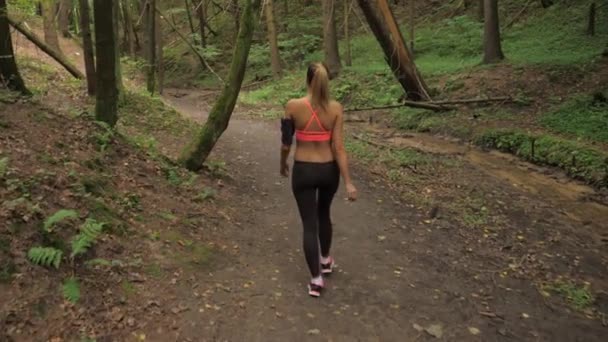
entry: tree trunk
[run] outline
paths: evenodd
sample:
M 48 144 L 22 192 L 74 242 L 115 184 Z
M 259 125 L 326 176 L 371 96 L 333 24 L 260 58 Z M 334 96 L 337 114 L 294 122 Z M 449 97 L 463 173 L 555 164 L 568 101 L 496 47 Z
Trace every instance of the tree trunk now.
M 141 22 L 140 27 L 141 32 L 142 32 L 141 36 L 142 54 L 144 60 L 149 61 L 149 34 L 148 36 L 149 15 L 147 5 L 149 4 L 148 0 L 140 0 L 140 4 L 141 8 L 140 13 L 142 13 L 142 17 L 140 21 Z
M 235 37 L 238 37 L 238 33 L 240 30 L 240 8 L 238 0 L 232 0 L 231 4 L 233 15 L 235 27 Z
M 335 15 L 335 0 L 323 0 L 323 30 L 324 38 L 323 36 L 325 62 L 329 69 L 329 77 L 332 79 L 338 75 L 341 69 L 341 63 L 339 53 L 338 42 L 336 30 Z
M 116 59 L 116 51 L 118 43 L 114 31 L 114 17 L 113 13 L 114 3 L 119 0 L 94 0 L 94 11 L 96 52 L 97 88 L 96 96 L 96 119 L 104 122 L 113 127 L 116 123 L 118 119 L 118 103 L 119 91 L 116 78 L 118 63 Z
M 553 0 L 541 0 L 541 4 L 543 8 L 547 8 L 553 5 Z
M 70 38 L 71 36 L 69 29 L 71 10 L 72 12 L 72 0 L 61 0 L 60 3 L 58 15 L 58 22 L 59 28 L 64 38 Z
M 136 42 L 135 33 L 133 25 L 133 21 L 131 13 L 132 12 L 131 3 L 130 1 L 123 1 L 122 4 L 123 17 L 124 25 L 124 32 L 126 44 L 125 45 L 128 50 L 128 54 L 131 56 L 135 56 L 136 52 Z
M 149 0 L 146 6 L 146 16 L 148 20 L 146 24 L 146 33 L 148 45 L 147 48 L 148 52 L 147 54 L 148 58 L 147 62 L 147 89 L 150 94 L 153 94 L 155 90 L 155 86 L 156 60 L 156 36 L 155 31 L 156 25 L 155 20 L 157 17 L 155 13 L 156 5 L 156 0 Z
M 95 95 L 96 83 L 95 61 L 94 56 L 93 42 L 91 32 L 91 31 L 89 1 L 90 0 L 79 0 L 80 8 L 80 16 L 83 44 L 83 50 L 85 69 L 87 77 L 87 84 L 88 94 L 92 96 Z
M 484 4 L 485 0 L 478 0 L 478 20 L 481 22 L 483 22 L 485 17 L 485 8 L 484 10 L 485 5 Z
M 596 11 L 596 3 L 594 2 L 590 4 L 589 15 L 587 33 L 588 35 L 593 36 L 595 35 L 595 31 Z
M 112 13 L 114 26 L 113 27 L 114 40 L 116 44 L 114 51 L 116 60 L 116 65 L 115 69 L 117 86 L 119 93 L 119 100 L 123 100 L 124 90 L 120 61 L 121 59 L 120 36 L 119 32 L 120 32 L 120 0 L 113 0 L 113 9 Z
M 410 50 L 413 56 L 415 52 L 415 0 L 409 0 L 410 4 L 409 9 L 410 33 Z
M 430 100 L 426 84 L 420 75 L 417 69 L 410 52 L 405 45 L 403 38 L 392 13 L 386 0 L 377 0 L 380 12 L 379 14 L 368 0 L 357 0 L 372 30 L 384 52 L 388 63 L 395 76 L 407 94 L 408 99 L 415 101 L 426 101 Z
M 156 69 L 157 73 L 158 85 L 158 91 L 162 96 L 164 89 L 164 65 L 163 42 L 163 35 L 159 13 L 157 16 L 155 24 L 155 32 L 156 36 L 155 38 L 157 49 L 156 53 L 157 65 Z
M 237 100 L 244 76 L 249 52 L 260 6 L 260 0 L 246 0 L 244 6 L 242 13 L 240 27 L 236 43 L 227 83 L 210 113 L 207 121 L 196 138 L 189 147 L 185 149 L 182 155 L 181 161 L 189 170 L 200 170 L 219 138 L 228 126 L 231 115 Z
M 200 4 L 198 5 L 197 12 L 198 15 L 200 28 L 201 44 L 202 47 L 205 48 L 207 44 L 206 39 L 206 33 L 205 28 L 207 24 L 206 22 L 207 4 L 206 0 L 201 0 Z
M 8 16 L 9 23 L 12 26 L 22 34 L 35 45 L 61 65 L 73 76 L 78 79 L 84 79 L 85 77 L 65 56 L 48 45 L 41 40 L 36 34 L 31 31 L 21 22 L 19 22 Z
M 289 2 L 288 0 L 284 0 L 283 2 L 284 6 L 283 7 L 284 9 L 283 18 L 286 19 L 282 21 L 284 22 L 283 27 L 284 31 L 287 32 L 288 28 L 288 24 L 289 20 L 287 19 L 289 15 Z
M 20 74 L 15 60 L 15 56 L 9 27 L 8 12 L 6 0 L 0 0 L 0 84 L 5 85 L 12 90 L 21 92 L 24 95 L 31 95 L 31 92 L 27 88 Z
M 502 51 L 501 45 L 500 30 L 498 10 L 498 0 L 485 0 L 484 8 L 485 6 L 484 35 L 484 54 L 483 63 L 487 64 L 490 63 L 494 63 L 504 59 L 504 55 Z
M 198 44 L 198 42 L 195 35 L 196 35 L 196 31 L 194 25 L 194 21 L 193 23 L 191 8 L 190 3 L 188 0 L 184 0 L 184 3 L 188 21 L 191 33 L 191 35 L 195 44 Z
M 61 53 L 61 49 L 59 43 L 55 21 L 55 0 L 41 0 L 43 19 L 44 38 L 45 42 L 57 52 Z
M 344 56 L 346 66 L 352 66 L 351 40 L 350 37 L 350 13 L 352 9 L 351 5 L 353 0 L 343 0 L 344 6 L 344 37 L 346 45 L 345 54 L 345 58 Z
M 281 62 L 279 53 L 277 37 L 277 33 L 274 16 L 273 1 L 271 0 L 266 0 L 265 6 L 265 10 L 267 25 L 269 45 L 270 45 L 271 59 L 271 69 L 276 80 L 281 76 Z

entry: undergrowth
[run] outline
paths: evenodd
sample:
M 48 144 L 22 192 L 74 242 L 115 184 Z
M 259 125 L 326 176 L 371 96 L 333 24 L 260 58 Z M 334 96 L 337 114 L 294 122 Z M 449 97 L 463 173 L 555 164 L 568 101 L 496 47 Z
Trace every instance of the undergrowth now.
M 474 140 L 476 144 L 486 147 L 493 148 L 506 152 L 512 153 L 524 159 L 535 163 L 559 167 L 567 172 L 571 177 L 583 180 L 597 187 L 608 187 L 608 153 L 571 141 L 548 135 L 536 135 L 514 130 L 490 130 L 477 136 Z
M 605 96 L 601 92 L 591 96 L 577 96 L 566 102 L 556 110 L 549 113 L 542 117 L 541 122 L 544 126 L 557 132 L 571 134 L 578 138 L 582 138 L 594 141 L 608 142 L 608 102 Z

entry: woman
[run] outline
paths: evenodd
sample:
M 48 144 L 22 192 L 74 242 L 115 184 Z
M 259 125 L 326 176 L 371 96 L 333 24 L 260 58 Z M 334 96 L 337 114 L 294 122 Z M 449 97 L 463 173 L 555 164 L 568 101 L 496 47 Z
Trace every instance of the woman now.
M 306 259 L 312 278 L 308 286 L 309 295 L 319 297 L 324 287 L 323 275 L 331 274 L 334 262 L 330 255 L 332 235 L 332 224 L 330 218 L 330 205 L 339 186 L 340 174 L 344 181 L 348 199 L 352 201 L 356 200 L 357 191 L 351 181 L 343 138 L 343 108 L 338 102 L 330 100 L 328 70 L 324 64 L 316 63 L 310 65 L 307 72 L 308 93 L 306 97 L 291 100 L 286 104 L 285 116 L 281 121 L 282 143 L 280 173 L 287 178 L 290 170 L 286 160 L 290 153 L 294 132 L 297 140 L 292 177 L 292 189 L 297 202 L 304 230 L 303 244 Z

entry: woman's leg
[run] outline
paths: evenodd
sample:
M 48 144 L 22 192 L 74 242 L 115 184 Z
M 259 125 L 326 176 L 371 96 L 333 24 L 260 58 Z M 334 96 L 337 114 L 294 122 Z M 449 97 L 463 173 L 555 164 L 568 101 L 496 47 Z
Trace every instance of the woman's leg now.
M 315 173 L 305 170 L 302 164 L 295 163 L 292 178 L 292 189 L 297 203 L 303 226 L 303 248 L 306 260 L 311 274 L 313 278 L 318 277 L 320 273 L 318 230 L 317 193 L 317 188 L 310 183 L 310 175 Z
M 339 172 L 338 168 L 330 167 L 326 176 L 328 181 L 324 186 L 319 189 L 318 202 L 318 218 L 319 240 L 321 252 L 321 256 L 325 258 L 329 258 L 333 232 L 333 228 L 331 220 L 331 204 L 339 186 Z

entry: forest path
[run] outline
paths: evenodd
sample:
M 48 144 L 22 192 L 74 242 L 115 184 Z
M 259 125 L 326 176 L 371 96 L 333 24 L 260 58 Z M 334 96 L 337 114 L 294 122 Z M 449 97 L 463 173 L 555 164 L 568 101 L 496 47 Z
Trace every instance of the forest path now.
M 219 284 L 202 311 L 185 313 L 178 340 L 193 340 L 248 341 L 298 341 L 313 340 L 336 341 L 408 341 L 440 338 L 449 341 L 539 340 L 548 341 L 599 341 L 608 330 L 596 321 L 589 320 L 578 314 L 552 307 L 529 281 L 499 277 L 493 269 L 506 260 L 496 262 L 471 252 L 468 242 L 460 240 L 457 221 L 451 220 L 427 220 L 426 213 L 412 204 L 402 202 L 399 195 L 380 182 L 367 169 L 355 167 L 354 178 L 362 197 L 355 203 L 345 202 L 342 188 L 338 193 L 332 211 L 335 228 L 333 253 L 338 263 L 337 272 L 328 280 L 328 288 L 321 299 L 310 299 L 305 290 L 308 274 L 301 249 L 301 225 L 288 180 L 278 177 L 280 131 L 275 124 L 245 118 L 237 112 L 211 158 L 224 160 L 238 185 L 241 202 L 235 204 L 239 209 L 240 231 L 230 238 L 239 246 L 239 256 L 229 267 L 213 272 L 213 279 Z M 169 90 L 165 100 L 186 116 L 200 122 L 205 118 L 207 93 Z M 478 172 L 468 172 L 476 166 L 472 161 L 464 165 L 471 182 L 487 181 L 491 187 L 509 190 L 503 196 L 524 198 L 525 188 L 519 190 L 492 174 L 480 180 Z M 532 200 L 526 204 L 551 226 L 564 220 L 561 216 L 545 217 L 554 209 L 549 205 L 539 206 Z M 604 252 L 592 257 L 604 262 Z

